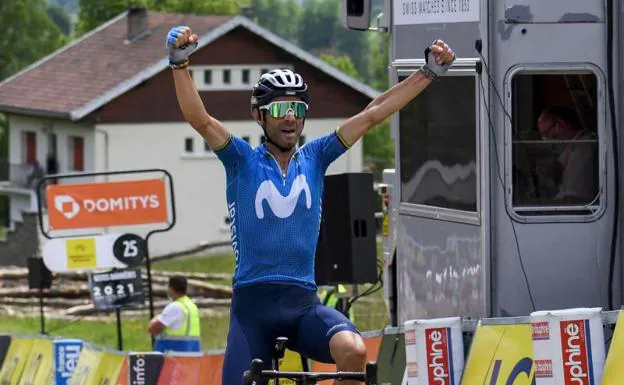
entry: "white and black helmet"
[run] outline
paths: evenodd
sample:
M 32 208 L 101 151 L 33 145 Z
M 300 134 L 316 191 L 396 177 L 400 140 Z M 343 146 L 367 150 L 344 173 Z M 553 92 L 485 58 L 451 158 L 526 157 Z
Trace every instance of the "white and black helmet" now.
M 288 69 L 275 69 L 271 71 L 263 74 L 253 88 L 251 99 L 251 104 L 252 108 L 258 107 L 269 104 L 272 99 L 281 96 L 296 96 L 309 105 L 308 86 L 304 81 L 302 76 Z

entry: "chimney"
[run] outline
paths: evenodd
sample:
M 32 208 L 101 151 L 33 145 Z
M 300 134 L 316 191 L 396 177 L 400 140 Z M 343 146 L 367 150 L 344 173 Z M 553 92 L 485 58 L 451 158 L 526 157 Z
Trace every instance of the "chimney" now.
M 241 6 L 239 9 L 239 14 L 249 19 L 253 19 L 254 15 L 254 9 L 253 5 L 248 5 L 250 6 Z
M 127 33 L 127 40 L 130 42 L 134 41 L 140 38 L 148 32 L 148 18 L 147 9 L 143 7 L 138 6 L 134 6 L 129 8 L 128 12 L 127 21 L 128 30 Z

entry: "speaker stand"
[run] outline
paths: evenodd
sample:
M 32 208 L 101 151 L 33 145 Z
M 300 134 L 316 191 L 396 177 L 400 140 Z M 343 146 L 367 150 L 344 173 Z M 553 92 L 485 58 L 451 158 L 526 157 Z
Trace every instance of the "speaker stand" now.
M 118 350 L 121 351 L 123 350 L 123 341 L 122 332 L 121 313 L 120 308 L 118 305 L 115 309 L 116 315 L 117 332 L 118 344 Z
M 39 295 L 40 315 L 40 320 L 41 328 L 40 332 L 43 336 L 44 335 L 46 334 L 45 329 L 45 318 L 44 311 L 43 290 L 43 284 L 44 283 L 40 282 L 39 287 Z

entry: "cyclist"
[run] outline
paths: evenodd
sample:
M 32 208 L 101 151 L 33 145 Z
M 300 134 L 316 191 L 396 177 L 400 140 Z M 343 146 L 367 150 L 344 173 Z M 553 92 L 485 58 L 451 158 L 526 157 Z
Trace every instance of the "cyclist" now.
M 339 311 L 322 305 L 316 293 L 317 287 L 314 280 L 315 251 L 321 216 L 321 203 L 324 175 L 328 166 L 369 130 L 399 110 L 426 88 L 434 79 L 446 72 L 455 59 L 453 51 L 440 39 L 425 50 L 426 63 L 420 70 L 374 99 L 362 112 L 346 121 L 332 132 L 298 147 L 298 142 L 310 104 L 307 85 L 299 74 L 287 69 L 276 69 L 262 75 L 252 89 L 251 114 L 255 122 L 263 129 L 266 141 L 254 149 L 245 141 L 232 135 L 219 121 L 207 112 L 187 68 L 190 55 L 197 46 L 198 38 L 187 26 L 171 28 L 166 39 L 178 103 L 185 119 L 204 139 L 224 165 L 227 179 L 226 196 L 235 262 L 230 322 L 223 371 L 222 385 L 241 384 L 243 374 L 253 358 L 261 358 L 269 367 L 276 336 L 286 336 L 289 340 L 288 348 L 317 361 L 336 364 L 339 371 L 365 371 L 366 349 L 362 338 L 355 326 Z

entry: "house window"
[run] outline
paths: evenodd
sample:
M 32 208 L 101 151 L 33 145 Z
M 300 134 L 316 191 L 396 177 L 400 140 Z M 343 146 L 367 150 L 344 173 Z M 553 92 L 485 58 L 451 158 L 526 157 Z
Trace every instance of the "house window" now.
M 249 84 L 250 82 L 250 70 L 248 69 L 243 69 L 241 74 L 242 76 L 242 83 L 245 84 Z
M 68 158 L 69 162 L 70 170 L 75 171 L 84 171 L 84 138 L 76 136 L 70 136 L 68 142 L 68 149 L 69 154 Z
M 37 158 L 37 152 L 36 133 L 34 132 L 27 131 L 22 133 L 22 150 L 23 157 L 22 161 L 29 165 L 33 165 Z
M 208 143 L 204 141 L 204 148 L 205 152 L 210 153 L 212 153 L 213 152 L 211 148 Z
M 261 75 L 265 73 L 268 73 L 269 71 L 268 69 L 264 68 L 262 69 L 261 70 Z
M 242 139 L 248 143 L 250 143 L 250 137 L 248 136 L 243 136 Z
M 204 84 L 208 85 L 212 84 L 212 71 L 210 70 L 204 70 Z
M 223 72 L 223 83 L 226 84 L 230 84 L 231 80 L 231 71 L 228 69 L 224 69 Z
M 299 146 L 303 146 L 305 144 L 306 140 L 306 139 L 305 135 L 301 135 L 299 138 L 298 144 Z
M 527 216 L 591 214 L 601 202 L 600 189 L 599 145 L 598 98 L 599 91 L 596 76 L 589 70 L 568 71 L 564 73 L 552 71 L 531 72 L 525 71 L 516 73 L 511 80 L 512 103 L 511 138 L 508 149 L 511 153 L 509 177 L 512 210 L 518 215 Z
M 401 202 L 424 206 L 473 212 L 477 212 L 477 161 L 476 86 L 475 76 L 462 75 L 440 77 L 435 87 L 429 87 L 404 107 L 399 113 L 399 134 L 400 192 Z M 401 74 L 400 81 L 404 80 L 406 76 Z
M 194 150 L 193 145 L 193 138 L 189 137 L 188 137 L 186 138 L 185 139 L 185 152 L 189 153 L 193 153 Z

